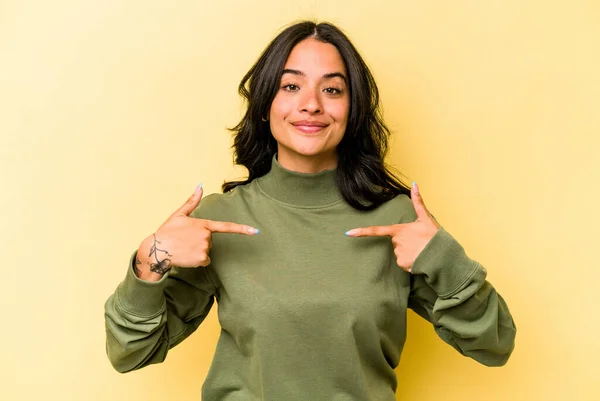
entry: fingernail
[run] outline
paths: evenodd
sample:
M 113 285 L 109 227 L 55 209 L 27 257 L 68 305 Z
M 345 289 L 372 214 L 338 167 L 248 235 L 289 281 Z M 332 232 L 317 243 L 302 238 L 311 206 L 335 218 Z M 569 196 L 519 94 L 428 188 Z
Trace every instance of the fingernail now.
M 255 235 L 260 233 L 260 230 L 257 229 L 252 227 L 249 227 L 248 230 L 249 233 L 254 234 L 255 234 Z
M 200 190 L 201 188 L 202 190 L 202 182 L 200 182 L 198 186 L 196 188 L 194 192 L 196 195 Z
M 355 231 L 356 230 L 350 230 L 346 232 L 345 233 L 346 236 L 350 236 L 354 235 Z
M 414 189 L 416 194 L 418 195 L 419 193 L 419 189 L 417 184 L 415 180 L 412 185 Z

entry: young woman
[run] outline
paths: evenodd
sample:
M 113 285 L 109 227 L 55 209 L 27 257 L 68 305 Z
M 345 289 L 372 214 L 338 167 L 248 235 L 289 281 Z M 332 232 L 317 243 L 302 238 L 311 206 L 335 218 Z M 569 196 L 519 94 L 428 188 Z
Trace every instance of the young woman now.
M 202 197 L 202 186 L 154 233 L 146 238 L 133 256 L 126 277 L 106 303 L 107 353 L 116 370 L 126 372 L 165 360 L 168 350 L 192 334 L 205 318 L 216 298 L 221 332 L 211 368 L 203 386 L 203 400 L 395 400 L 396 380 L 395 372 L 405 340 L 407 307 L 432 323 L 441 338 L 463 354 L 489 366 L 504 365 L 513 350 L 516 328 L 505 302 L 487 280 L 485 268 L 467 256 L 463 248 L 429 213 L 415 183 L 409 190 L 383 164 L 389 132 L 381 118 L 377 88 L 369 70 L 347 37 L 332 24 L 304 22 L 288 27 L 270 43 L 238 88 L 249 104 L 243 120 L 235 127 L 235 161 L 249 169 L 248 180 L 223 184 L 224 193 Z

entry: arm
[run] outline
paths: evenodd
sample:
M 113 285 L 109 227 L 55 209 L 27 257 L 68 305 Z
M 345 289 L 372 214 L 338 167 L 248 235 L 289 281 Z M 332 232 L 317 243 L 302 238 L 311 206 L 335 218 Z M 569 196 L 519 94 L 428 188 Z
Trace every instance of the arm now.
M 211 263 L 209 255 L 213 232 L 254 235 L 259 231 L 255 228 L 230 222 L 213 221 L 205 219 L 213 203 L 219 198 L 215 194 L 208 203 L 201 202 L 203 191 L 200 184 L 189 199 L 161 225 L 155 234 L 143 241 L 137 253 L 133 255 L 125 279 L 105 303 L 105 316 L 108 358 L 118 372 L 126 372 L 164 361 L 168 350 L 178 344 L 195 331 L 205 318 L 219 293 L 207 267 Z M 134 273 L 134 269 L 139 272 L 139 277 Z
M 178 344 L 195 331 L 205 318 L 214 302 L 216 290 L 207 269 L 203 267 L 185 269 L 174 267 L 157 282 L 145 281 L 137 277 L 133 270 L 137 254 L 133 254 L 125 279 L 108 299 L 105 305 L 106 349 L 109 360 L 115 369 L 122 373 L 138 369 L 151 364 L 163 362 L 169 349 Z
M 411 288 L 409 307 L 421 316 L 432 323 L 438 335 L 462 354 L 470 357 L 487 366 L 500 366 L 506 363 L 514 348 L 516 327 L 506 304 L 490 283 L 485 280 L 487 274 L 485 268 L 467 256 L 463 247 L 441 226 L 434 236 L 414 262 L 412 269 Z

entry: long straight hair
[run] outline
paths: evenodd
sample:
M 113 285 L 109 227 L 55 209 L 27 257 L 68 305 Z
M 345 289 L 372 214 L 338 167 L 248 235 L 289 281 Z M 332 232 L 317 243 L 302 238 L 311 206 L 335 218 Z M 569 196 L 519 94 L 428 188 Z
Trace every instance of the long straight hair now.
M 400 194 L 410 195 L 410 189 L 401 182 L 384 162 L 388 149 L 389 130 L 383 120 L 379 103 L 379 93 L 374 79 L 368 67 L 346 35 L 337 27 L 329 23 L 315 23 L 308 20 L 290 26 L 281 32 L 267 47 L 256 62 L 243 78 L 237 90 L 247 103 L 247 109 L 241 121 L 231 130 L 234 134 L 234 162 L 247 168 L 249 175 L 246 180 L 226 182 L 222 185 L 223 192 L 227 192 L 239 185 L 247 184 L 270 171 L 272 158 L 277 151 L 277 144 L 271 132 L 269 122 L 264 120 L 278 91 L 284 66 L 293 48 L 300 42 L 308 38 L 331 44 L 337 48 L 347 68 L 350 94 L 350 107 L 346 131 L 336 150 L 338 158 L 336 184 L 345 201 L 357 210 L 371 210 Z

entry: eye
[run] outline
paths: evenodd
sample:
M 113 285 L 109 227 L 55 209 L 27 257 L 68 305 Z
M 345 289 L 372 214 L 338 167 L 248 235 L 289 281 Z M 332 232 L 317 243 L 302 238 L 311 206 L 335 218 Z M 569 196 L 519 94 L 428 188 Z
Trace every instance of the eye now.
M 329 87 L 323 90 L 326 92 L 326 93 L 334 95 L 341 94 L 341 89 L 333 87 Z
M 297 85 L 293 84 L 289 84 L 285 85 L 281 88 L 287 91 L 296 91 L 300 88 Z

